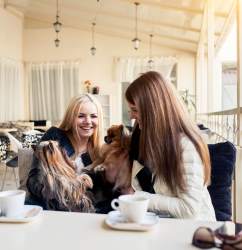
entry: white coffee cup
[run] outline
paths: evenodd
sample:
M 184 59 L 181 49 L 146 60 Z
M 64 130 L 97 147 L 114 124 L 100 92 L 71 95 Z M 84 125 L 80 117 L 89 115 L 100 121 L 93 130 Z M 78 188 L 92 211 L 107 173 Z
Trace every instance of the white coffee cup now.
M 143 220 L 146 214 L 148 208 L 149 200 L 148 198 L 138 195 L 132 194 L 128 194 L 130 195 L 122 195 L 117 199 L 112 200 L 111 205 L 114 210 L 118 210 L 125 218 L 126 220 L 130 222 L 141 223 Z
M 10 217 L 15 217 L 19 215 L 23 212 L 25 199 L 26 193 L 24 190 L 9 190 L 11 191 L 6 191 L 0 192 L 0 214 L 1 216 Z

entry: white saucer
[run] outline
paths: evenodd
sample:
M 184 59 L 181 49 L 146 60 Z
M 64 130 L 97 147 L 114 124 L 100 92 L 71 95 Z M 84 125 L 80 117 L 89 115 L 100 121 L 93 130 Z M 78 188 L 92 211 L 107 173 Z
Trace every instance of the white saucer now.
M 154 227 L 158 222 L 158 217 L 157 215 L 153 213 L 147 212 L 145 217 L 143 221 L 141 223 L 137 223 L 127 222 L 125 218 L 123 217 L 119 211 L 111 211 L 110 213 L 109 211 L 107 218 L 105 219 L 105 223 L 110 227 L 114 229 L 120 230 L 137 231 L 148 231 L 154 228 Z
M 19 215 L 15 217 L 10 217 L 0 216 L 0 223 L 25 223 L 30 222 L 38 218 L 43 210 L 42 207 L 33 205 L 25 205 L 24 207 L 24 211 Z

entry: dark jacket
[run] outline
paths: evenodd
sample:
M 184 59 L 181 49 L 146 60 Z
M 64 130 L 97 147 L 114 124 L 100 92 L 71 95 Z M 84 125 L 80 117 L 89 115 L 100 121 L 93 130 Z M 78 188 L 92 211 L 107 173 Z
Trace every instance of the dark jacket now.
M 43 178 L 42 173 L 40 167 L 38 163 L 38 159 L 34 156 L 30 171 L 28 177 L 26 185 L 30 194 L 26 201 L 27 204 L 33 204 L 42 206 L 44 209 L 59 210 L 63 210 L 63 209 L 59 207 L 58 201 L 53 201 L 52 204 L 46 204 L 44 197 L 41 196 L 41 191 L 43 188 Z M 52 127 L 42 136 L 41 141 L 53 140 L 58 142 L 60 146 L 60 147 L 64 148 L 68 156 L 71 157 L 74 153 L 75 152 L 70 140 L 66 134 L 66 132 L 56 127 Z M 81 155 L 81 156 L 84 166 L 89 166 L 92 162 L 90 156 L 87 152 Z
M 111 209 L 111 200 L 119 195 L 119 193 L 112 193 L 112 186 L 105 182 L 102 173 L 93 173 L 88 172 L 93 181 L 93 188 L 90 192 L 93 199 L 93 202 L 97 213 L 108 213 Z M 38 160 L 34 157 L 31 169 L 28 176 L 27 185 L 30 195 L 27 200 L 26 204 L 33 204 L 42 206 L 44 209 L 59 210 L 64 210 L 58 205 L 58 201 L 53 201 L 52 204 L 46 204 L 44 197 L 41 197 L 41 191 L 43 187 L 43 177 L 40 169 L 38 165 Z M 41 141 L 53 140 L 59 143 L 60 147 L 64 148 L 68 156 L 71 157 L 75 152 L 70 140 L 66 134 L 66 132 L 56 127 L 52 127 L 42 136 Z M 85 167 L 93 163 L 88 152 L 81 155 L 83 163 Z M 95 197 L 100 196 L 103 198 L 96 203 Z
M 46 141 L 51 140 L 56 141 L 58 142 L 60 147 L 65 149 L 65 150 L 69 157 L 73 155 L 74 153 L 75 152 L 70 140 L 69 139 L 65 131 L 59 128 L 55 127 L 51 127 L 51 128 L 47 130 L 47 131 L 43 136 L 41 139 L 41 141 Z
M 137 178 L 142 189 L 144 191 L 151 193 L 155 193 L 153 186 L 154 180 L 154 178 L 152 181 L 152 174 L 148 167 L 146 166 L 140 158 L 139 152 L 140 132 L 141 132 L 137 124 L 132 134 L 131 141 L 130 150 L 130 154 L 129 154 L 131 162 L 132 162 L 135 160 L 136 160 L 142 164 L 143 166 L 144 164 L 144 168 L 142 168 L 137 175 Z

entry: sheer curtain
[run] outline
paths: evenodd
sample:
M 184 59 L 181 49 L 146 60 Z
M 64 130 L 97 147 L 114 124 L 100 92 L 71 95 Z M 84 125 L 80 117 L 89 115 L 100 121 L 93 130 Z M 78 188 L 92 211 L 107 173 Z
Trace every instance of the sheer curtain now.
M 0 58 L 0 122 L 9 121 L 15 121 L 23 118 L 24 112 L 24 96 L 22 76 L 23 68 L 23 63 L 19 62 L 12 59 Z
M 177 62 L 177 58 L 169 56 L 170 57 L 155 57 L 151 59 L 155 62 L 154 63 L 152 69 L 148 64 L 149 57 L 141 58 L 137 57 L 127 58 L 115 58 L 115 67 L 116 81 L 121 82 L 131 82 L 141 74 L 151 70 L 160 72 L 165 78 L 169 79 L 171 71 L 173 67 Z
M 45 119 L 53 121 L 58 121 L 62 118 L 69 101 L 73 96 L 77 95 L 80 91 L 80 62 L 64 62 L 59 62 L 35 63 L 28 63 L 26 68 L 27 70 L 27 79 L 29 91 L 30 119 L 35 120 L 40 120 Z

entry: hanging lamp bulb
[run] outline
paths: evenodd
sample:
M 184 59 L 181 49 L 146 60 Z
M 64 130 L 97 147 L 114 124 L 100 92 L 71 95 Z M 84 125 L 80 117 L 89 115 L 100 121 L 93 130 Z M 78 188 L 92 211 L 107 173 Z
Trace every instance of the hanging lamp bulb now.
M 60 41 L 58 37 L 58 35 L 61 29 L 62 25 L 62 24 L 59 20 L 59 7 L 58 0 L 56 0 L 56 20 L 53 24 L 54 28 L 55 31 L 57 36 L 55 40 L 54 40 L 56 48 L 57 47 L 59 47 L 60 43 Z
M 95 46 L 95 35 L 94 37 L 95 33 L 95 28 L 96 24 L 94 21 L 92 24 L 92 47 L 90 48 L 91 54 L 92 55 L 94 56 L 96 54 L 96 50 L 97 50 Z
M 59 20 L 59 7 L 58 0 L 56 0 L 56 20 L 53 24 L 55 31 L 55 32 L 59 33 L 57 32 L 60 32 L 62 24 Z
M 137 38 L 135 38 L 132 40 L 133 44 L 135 50 L 138 50 L 140 43 L 141 40 Z
M 60 39 L 59 41 L 58 37 L 53 41 L 55 42 L 55 46 L 58 47 L 59 47 L 60 43 Z
M 92 55 L 94 56 L 96 53 L 96 48 L 95 47 L 91 47 L 91 49 L 90 50 Z
M 57 14 L 56 18 L 56 22 L 54 23 L 53 24 L 55 31 L 55 32 L 59 33 L 57 32 L 60 32 L 62 24 L 63 23 L 59 22 L 59 17 Z
M 138 50 L 141 40 L 138 37 L 138 13 L 137 14 L 138 10 L 138 7 L 140 3 L 138 2 L 133 3 L 135 4 L 135 37 L 136 38 L 132 39 L 134 49 L 137 50 Z
M 149 56 L 148 65 L 149 69 L 153 69 L 154 65 L 154 60 L 152 58 L 152 44 L 153 34 L 148 35 L 150 36 L 149 45 Z

